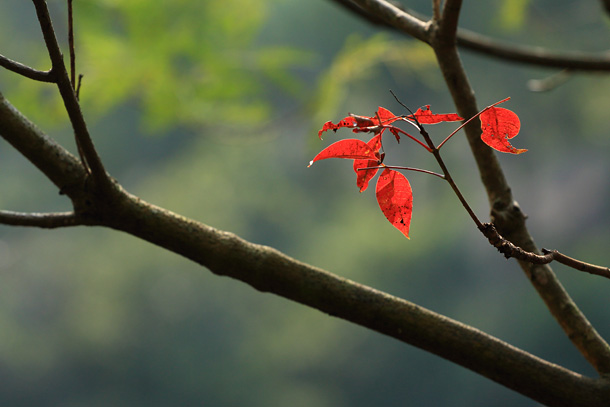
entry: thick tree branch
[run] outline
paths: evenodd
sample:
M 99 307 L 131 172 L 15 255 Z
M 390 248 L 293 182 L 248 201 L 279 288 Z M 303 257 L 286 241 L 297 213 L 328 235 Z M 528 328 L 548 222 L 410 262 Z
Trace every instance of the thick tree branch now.
M 457 33 L 457 42 L 459 47 L 510 62 L 528 64 L 543 67 L 561 69 L 569 69 L 573 71 L 610 71 L 610 52 L 600 53 L 589 53 L 569 51 L 554 51 L 539 47 L 509 44 L 459 27 Z M 402 25 L 395 22 L 404 20 L 404 16 L 393 16 L 391 21 L 382 17 L 388 14 L 389 3 L 384 0 L 330 0 L 353 12 L 372 24 L 397 30 L 427 43 L 429 42 L 426 32 L 421 35 L 414 35 L 408 30 L 403 29 Z M 428 18 L 411 10 L 397 6 L 391 6 L 402 11 L 413 19 L 423 22 L 428 20 Z M 372 10 L 379 10 L 377 13 Z
M 574 303 L 548 265 L 534 264 L 520 260 L 520 265 L 553 315 L 572 342 L 583 355 L 600 374 L 605 375 L 610 373 L 610 349 L 608 345 Z M 516 245 L 529 252 L 539 252 L 525 224 L 525 218 L 515 202 L 503 172 L 493 151 L 480 140 L 481 130 L 477 120 L 464 128 L 492 207 L 492 219 L 499 232 Z M 462 64 L 454 40 L 447 36 L 452 34 L 455 16 L 451 14 L 450 29 L 443 29 L 441 21 L 431 43 L 444 78 L 453 98 L 459 114 L 463 117 L 471 117 L 478 113 L 478 109 L 474 93 Z M 444 19 L 448 9 L 459 14 L 459 0 L 448 2 L 458 6 L 451 9 L 445 8 Z
M 80 224 L 105 226 L 128 233 L 183 256 L 209 269 L 214 273 L 242 281 L 261 291 L 273 293 L 384 334 L 433 353 L 474 371 L 542 403 L 557 406 L 605 406 L 610 398 L 610 381 L 588 378 L 524 352 L 480 331 L 401 299 L 342 278 L 291 258 L 272 248 L 251 243 L 236 236 L 180 216 L 145 202 L 125 191 L 106 174 L 92 143 L 54 35 L 45 1 L 33 0 L 52 62 L 52 70 L 76 134 L 94 178 L 92 183 L 86 170 L 75 157 L 40 131 L 0 95 L 0 134 L 45 174 L 73 203 L 75 212 L 55 214 L 28 214 L 0 211 L 0 221 L 51 227 Z M 460 1 L 446 1 L 438 28 L 408 15 L 384 2 L 361 0 L 385 20 L 433 46 L 460 113 L 464 118 L 476 113 L 476 103 L 456 51 L 451 18 L 457 19 Z M 566 295 L 550 270 L 535 270 L 528 262 L 528 275 L 573 341 L 600 373 L 610 373 L 609 349 Z M 498 223 L 518 241 L 529 236 L 524 225 L 503 221 L 507 216 L 507 208 L 516 208 L 494 155 L 487 150 L 481 157 L 476 157 L 480 169 L 497 167 L 498 172 L 483 176 Z M 476 156 L 480 142 L 473 126 L 466 126 L 466 131 Z M 499 183 L 499 187 L 491 187 L 491 181 Z M 552 307 L 574 308 L 568 311 Z
M 557 406 L 571 406 L 580 403 L 590 407 L 604 406 L 610 395 L 610 383 L 603 379 L 588 378 L 529 354 L 480 331 L 401 299 L 345 279 L 291 258 L 272 248 L 248 242 L 231 233 L 221 231 L 147 203 L 125 191 L 116 183 L 103 195 L 87 189 L 86 174 L 75 157 L 42 133 L 18 112 L 4 99 L 0 97 L 0 134 L 20 151 L 57 185 L 70 185 L 66 192 L 73 200 L 82 204 L 75 206 L 75 214 L 56 214 L 55 219 L 64 218 L 71 224 L 77 217 L 82 224 L 105 226 L 128 233 L 183 256 L 207 268 L 216 274 L 231 277 L 246 283 L 258 290 L 275 294 L 392 337 L 452 361 L 542 403 Z M 10 214 L 0 212 L 5 218 L 11 218 Z
M 610 385 L 605 380 L 587 378 L 542 360 L 473 328 L 430 311 L 409 302 L 334 275 L 291 258 L 272 248 L 249 243 L 236 236 L 184 218 L 125 194 L 120 207 L 120 215 L 111 218 L 111 227 L 124 231 L 182 255 L 206 267 L 216 274 L 238 279 L 263 292 L 269 292 L 314 308 L 328 314 L 363 326 L 440 356 L 483 375 L 544 404 L 558 406 L 587 405 L 605 405 L 610 395 Z
M 58 187 L 59 191 L 67 195 L 75 202 L 80 202 L 84 204 L 83 188 L 86 184 L 87 174 L 83 167 L 77 158 L 69 153 L 61 146 L 45 134 L 11 105 L 9 101 L 0 93 L 0 134 L 18 151 L 33 164 Z
M 380 24 L 391 27 L 409 35 L 424 42 L 428 42 L 429 35 L 427 31 L 430 24 L 410 13 L 406 13 L 398 6 L 386 1 L 380 0 L 331 0 L 343 7 L 375 24 Z

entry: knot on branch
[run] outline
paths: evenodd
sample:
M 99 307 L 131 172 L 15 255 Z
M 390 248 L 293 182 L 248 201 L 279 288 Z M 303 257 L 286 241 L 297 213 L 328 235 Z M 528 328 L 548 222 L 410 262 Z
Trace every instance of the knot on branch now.
M 543 255 L 527 251 L 515 245 L 500 235 L 495 226 L 491 223 L 484 223 L 479 229 L 493 246 L 508 259 L 510 257 L 536 264 L 547 264 L 554 260 L 554 254 L 551 252 L 547 252 Z

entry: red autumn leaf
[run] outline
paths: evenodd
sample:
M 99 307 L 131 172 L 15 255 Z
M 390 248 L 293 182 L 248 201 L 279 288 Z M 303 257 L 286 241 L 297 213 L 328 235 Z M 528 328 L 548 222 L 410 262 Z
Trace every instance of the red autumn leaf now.
M 319 138 L 321 139 L 324 132 L 330 130 L 336 131 L 338 129 L 344 127 L 348 127 L 352 128 L 357 126 L 357 120 L 353 117 L 350 116 L 346 117 L 336 124 L 332 123 L 332 121 L 329 121 L 324 124 L 322 129 L 318 133 Z
M 357 170 L 360 168 L 373 167 L 379 165 L 380 158 L 378 153 L 381 147 L 381 134 L 376 134 L 367 144 L 376 154 L 376 160 L 360 159 L 354 160 L 353 168 L 357 175 L 357 186 L 359 187 L 359 191 L 362 192 L 366 190 L 368 186 L 370 180 L 375 176 L 379 169 Z
M 399 172 L 386 168 L 382 173 L 378 179 L 376 187 L 376 194 L 378 203 L 382 211 L 390 223 L 408 238 L 408 235 L 412 212 L 412 208 L 413 200 L 411 187 L 407 179 Z
M 456 114 L 433 114 L 430 109 L 430 105 L 426 105 L 424 109 L 420 108 L 412 115 L 407 116 L 406 118 L 415 119 L 421 124 L 436 124 L 442 122 L 447 122 L 460 121 L 464 119 Z
M 334 143 L 327 147 L 315 156 L 314 159 L 310 161 L 309 166 L 310 166 L 316 161 L 329 158 L 360 159 L 377 160 L 376 152 L 366 143 L 357 139 L 345 139 Z
M 514 137 L 519 133 L 520 127 L 520 121 L 517 115 L 513 112 L 505 108 L 491 107 L 480 114 L 481 126 L 483 132 L 481 136 L 482 141 L 497 151 L 514 154 L 520 154 L 527 151 L 527 149 L 517 149 L 512 146 L 508 140 Z
M 330 121 L 326 122 L 318 133 L 320 140 L 322 137 L 322 133 L 329 130 L 335 131 L 344 127 L 352 128 L 354 132 L 369 132 L 373 131 L 378 132 L 379 130 L 374 128 L 378 126 L 387 125 L 393 122 L 402 119 L 383 107 L 378 107 L 376 114 L 372 117 L 351 114 L 335 124 Z
M 376 123 L 379 124 L 386 125 L 398 120 L 400 120 L 400 117 L 398 117 L 391 112 L 389 110 L 382 107 L 378 107 L 378 109 L 374 118 Z M 378 116 L 381 121 L 381 124 L 377 119 Z

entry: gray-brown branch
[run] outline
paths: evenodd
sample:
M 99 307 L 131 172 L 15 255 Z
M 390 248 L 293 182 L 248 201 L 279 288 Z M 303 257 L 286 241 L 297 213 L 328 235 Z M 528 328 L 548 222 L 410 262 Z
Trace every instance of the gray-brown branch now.
M 575 71 L 610 71 L 610 52 L 590 53 L 571 51 L 554 51 L 541 47 L 511 44 L 469 30 L 458 28 L 456 40 L 458 45 L 464 49 L 476 52 L 506 61 L 549 68 L 564 69 Z M 331 0 L 372 24 L 403 32 L 425 42 L 429 42 L 428 36 L 419 32 L 425 28 L 429 18 L 404 7 L 387 1 L 369 0 Z M 401 10 L 402 14 L 390 13 L 391 9 Z
M 442 73 L 459 115 L 463 117 L 473 117 L 479 111 L 472 87 L 462 64 L 457 47 L 457 26 L 461 4 L 460 0 L 446 0 L 443 5 L 442 20 L 425 22 L 410 14 L 383 0 L 351 0 L 369 14 L 391 26 L 430 45 L 434 51 Z M 610 374 L 610 347 L 575 304 L 548 264 L 533 264 L 520 259 L 519 264 L 550 311 L 574 345 L 593 367 L 602 375 Z M 479 121 L 474 121 L 463 127 L 469 143 L 491 206 L 492 221 L 500 233 L 516 245 L 529 252 L 537 252 L 538 250 L 525 224 L 525 217 L 517 205 L 503 171 L 494 152 L 480 140 L 481 132 Z
M 214 273 L 242 281 L 263 292 L 269 292 L 376 331 L 427 351 L 465 367 L 544 404 L 558 406 L 586 405 L 590 407 L 605 406 L 610 398 L 610 383 L 604 379 L 586 377 L 541 359 L 476 329 L 423 308 L 407 301 L 351 281 L 291 258 L 272 248 L 248 242 L 231 233 L 219 230 L 152 205 L 124 191 L 117 183 L 113 183 L 111 193 L 100 194 L 95 189 L 90 191 L 86 172 L 75 157 L 43 133 L 23 116 L 0 94 L 0 134 L 38 168 L 73 201 L 78 219 L 82 224 L 104 226 L 125 232 L 183 256 L 207 268 Z

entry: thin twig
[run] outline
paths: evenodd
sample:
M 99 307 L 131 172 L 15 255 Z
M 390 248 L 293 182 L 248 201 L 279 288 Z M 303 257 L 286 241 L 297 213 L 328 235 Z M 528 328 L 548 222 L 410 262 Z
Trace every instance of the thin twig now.
M 76 96 L 76 97 L 79 101 L 80 97 L 80 92 L 83 76 L 82 74 L 79 74 L 78 79 L 77 85 L 75 90 Z
M 361 171 L 361 170 L 382 169 L 386 168 L 391 169 L 395 169 L 408 171 L 412 171 L 424 173 L 438 177 L 444 180 L 447 178 L 441 174 L 431 171 L 412 167 L 394 166 L 383 165 L 383 166 L 361 167 L 356 170 Z
M 543 248 L 542 251 L 545 254 L 551 254 L 554 260 L 560 263 L 570 267 L 577 270 L 596 275 L 608 278 L 610 278 L 610 268 L 591 264 L 570 257 L 563 254 L 556 250 L 548 250 Z
M 82 225 L 83 223 L 79 217 L 73 212 L 45 213 L 28 213 L 0 210 L 0 224 L 16 226 L 21 226 L 45 228 L 49 229 L 63 227 Z
M 553 90 L 565 83 L 573 76 L 570 69 L 564 69 L 545 78 L 539 79 L 532 79 L 527 82 L 527 87 L 530 91 L 535 92 L 545 92 Z
M 47 71 L 43 71 L 37 70 L 28 66 L 12 60 L 0 54 L 0 66 L 1 66 L 11 71 L 28 78 L 34 80 L 42 82 L 51 83 L 55 82 L 55 77 L 52 70 Z
M 44 0 L 32 0 L 34 4 L 45 42 L 52 64 L 52 69 L 55 73 L 57 86 L 62 98 L 67 112 L 74 130 L 76 142 L 80 152 L 83 166 L 88 167 L 97 185 L 101 188 L 111 188 L 112 181 L 106 172 L 102 162 L 95 148 L 91 138 L 78 101 L 63 60 L 62 54 L 57 41 L 47 5 Z
M 610 268 L 591 264 L 570 257 L 563 254 L 556 250 L 541 249 L 542 255 L 537 253 L 529 252 L 515 245 L 500 235 L 494 225 L 490 223 L 485 223 L 479 228 L 484 235 L 494 247 L 507 258 L 514 258 L 534 264 L 546 264 L 555 261 L 577 270 L 604 277 L 610 279 Z
M 68 41 L 69 45 L 70 65 L 70 78 L 73 89 L 77 90 L 76 89 L 76 72 L 75 60 L 76 58 L 75 53 L 74 38 L 73 15 L 73 0 L 67 0 L 68 14 Z
M 437 147 L 436 147 L 439 151 L 443 145 L 455 134 L 465 126 L 471 122 L 473 120 L 478 117 L 487 110 L 497 105 L 507 101 L 511 98 L 509 97 L 506 98 L 493 104 L 488 106 L 473 116 L 463 123 L 455 130 L 440 143 Z
M 399 128 L 394 126 L 382 126 L 389 129 L 390 127 L 394 129 L 398 132 L 408 137 L 412 140 L 416 142 L 428 151 L 431 152 L 430 148 L 425 144 L 415 137 L 406 132 Z

